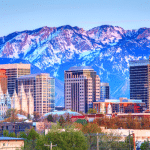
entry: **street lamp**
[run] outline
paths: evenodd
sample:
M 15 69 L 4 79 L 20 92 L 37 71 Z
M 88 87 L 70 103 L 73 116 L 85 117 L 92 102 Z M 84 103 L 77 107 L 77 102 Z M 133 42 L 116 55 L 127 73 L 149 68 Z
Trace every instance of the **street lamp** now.
M 130 135 L 134 136 L 133 137 L 133 140 L 134 150 L 136 150 L 135 139 L 135 135 L 133 131 L 132 130 L 132 134 L 131 134 L 130 133 L 130 129 L 129 131 L 129 149 L 131 150 L 130 137 Z

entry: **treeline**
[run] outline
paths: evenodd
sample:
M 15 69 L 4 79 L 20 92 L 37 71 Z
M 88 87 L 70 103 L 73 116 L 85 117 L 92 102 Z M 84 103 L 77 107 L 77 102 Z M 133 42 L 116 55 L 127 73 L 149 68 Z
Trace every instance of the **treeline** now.
M 116 129 L 120 128 L 127 129 L 150 129 L 150 119 L 146 117 L 142 117 L 142 118 L 135 117 L 135 118 L 129 115 L 127 117 L 121 118 L 117 117 L 111 118 L 106 117 L 98 119 L 95 120 L 96 124 L 97 122 L 99 126 L 102 126 L 109 129 L 111 128 L 112 129 Z
M 107 134 L 101 133 L 101 131 L 98 125 L 94 123 L 88 123 L 84 125 L 77 123 L 71 126 L 64 127 L 65 131 L 61 131 L 62 127 L 59 123 L 56 125 L 54 125 L 46 135 L 44 134 L 37 133 L 33 128 L 24 132 L 21 132 L 16 135 L 15 133 L 11 133 L 9 134 L 7 130 L 3 130 L 3 136 L 16 137 L 25 139 L 25 143 L 23 148 L 22 146 L 22 150 L 47 150 L 51 149 L 47 146 L 52 142 L 52 145 L 56 145 L 53 148 L 53 150 L 96 150 L 97 148 L 97 141 L 98 143 L 99 149 L 104 150 L 114 149 L 121 150 L 122 148 L 126 148 L 126 150 L 129 146 L 129 141 L 128 137 L 125 141 L 120 141 L 120 136 L 111 134 Z M 131 137 L 130 142 L 131 149 L 133 146 L 133 140 Z M 78 129 L 80 128 L 81 130 Z

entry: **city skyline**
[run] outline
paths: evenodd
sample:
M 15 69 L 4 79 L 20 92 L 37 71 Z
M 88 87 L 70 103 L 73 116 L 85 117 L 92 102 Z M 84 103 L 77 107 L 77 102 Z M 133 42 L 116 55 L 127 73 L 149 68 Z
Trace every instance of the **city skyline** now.
M 107 1 L 103 0 L 99 1 L 99 0 L 92 1 L 90 0 L 84 1 L 86 0 L 78 1 L 80 0 L 72 1 L 67 0 L 63 1 L 57 0 L 54 1 L 50 0 L 51 1 L 46 0 L 42 1 L 38 0 L 29 1 L 29 0 L 25 1 L 21 1 L 17 0 L 9 1 L 0 1 L 0 9 L 1 7 L 0 14 L 1 14 L 0 21 L 1 21 L 0 28 L 3 29 L 0 34 L 0 37 L 5 36 L 16 31 L 31 30 L 45 26 L 52 27 L 58 27 L 64 25 L 78 26 L 80 28 L 87 30 L 91 29 L 95 27 L 107 24 L 115 26 L 119 26 L 125 29 L 138 29 L 142 27 L 150 27 L 150 21 L 149 17 L 150 9 L 149 11 L 150 2 L 146 0 L 142 1 L 138 0 L 136 2 L 127 0 L 126 1 L 122 0 L 121 1 L 113 0 L 114 1 L 108 0 Z

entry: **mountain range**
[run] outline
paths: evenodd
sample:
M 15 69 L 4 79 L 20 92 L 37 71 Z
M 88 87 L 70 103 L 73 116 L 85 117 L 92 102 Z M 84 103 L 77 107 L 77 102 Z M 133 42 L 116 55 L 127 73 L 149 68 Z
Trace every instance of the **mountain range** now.
M 150 50 L 150 28 L 142 28 L 135 30 L 125 30 L 121 27 L 108 25 L 104 25 L 93 28 L 87 31 L 82 28 L 76 27 L 78 26 L 73 27 L 69 25 L 66 25 L 58 27 L 49 27 L 45 26 L 34 30 L 27 30 L 19 32 L 15 32 L 3 37 L 0 37 L 0 63 L 30 63 L 32 73 L 42 72 L 46 72 L 56 79 L 56 106 L 64 106 L 64 70 L 68 70 L 71 66 L 91 66 L 97 73 L 100 77 L 102 82 L 108 82 L 110 86 L 110 98 L 129 97 L 129 61 L 134 60 L 144 59 L 148 59 Z

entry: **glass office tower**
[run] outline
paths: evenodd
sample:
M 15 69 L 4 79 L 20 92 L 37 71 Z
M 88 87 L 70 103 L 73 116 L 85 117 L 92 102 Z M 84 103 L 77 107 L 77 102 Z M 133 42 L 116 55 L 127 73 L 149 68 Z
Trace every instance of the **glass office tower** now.
M 108 98 L 110 98 L 110 94 L 109 83 L 101 83 L 100 86 L 101 86 L 100 89 L 101 89 L 100 92 L 100 100 L 110 99 Z
M 55 105 L 55 79 L 50 77 L 49 74 L 45 73 L 42 73 L 38 74 L 33 74 L 22 76 L 18 78 L 18 92 L 20 92 L 22 84 L 24 89 L 24 90 L 27 96 L 29 92 L 29 89 L 32 96 L 34 99 L 34 111 L 40 113 L 38 114 L 42 115 L 46 113 L 54 111 Z
M 144 101 L 146 105 L 147 110 L 148 109 L 150 108 L 149 104 L 150 106 L 150 93 L 149 95 L 150 91 L 150 60 L 134 60 L 136 61 L 131 61 L 130 64 L 130 99 L 141 99 L 143 103 Z

